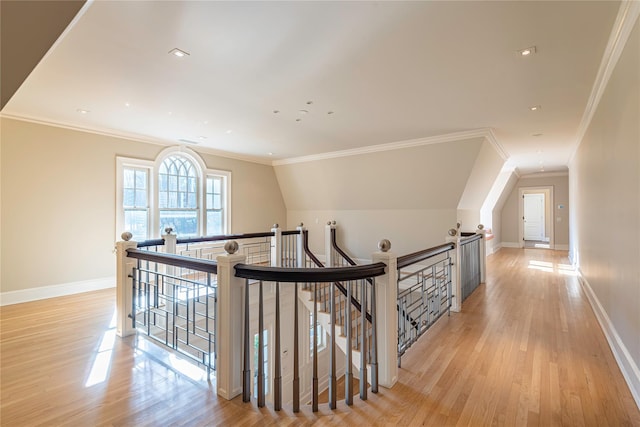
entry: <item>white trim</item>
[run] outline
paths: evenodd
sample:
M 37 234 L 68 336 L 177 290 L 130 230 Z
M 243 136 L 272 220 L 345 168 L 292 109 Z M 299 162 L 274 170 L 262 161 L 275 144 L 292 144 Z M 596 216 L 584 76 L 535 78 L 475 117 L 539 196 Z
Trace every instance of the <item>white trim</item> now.
M 187 145 L 178 141 L 172 141 L 146 137 L 137 134 L 120 131 L 115 131 L 110 129 L 88 128 L 61 122 L 56 122 L 39 118 L 10 114 L 2 112 L 0 118 L 4 118 L 42 125 L 60 128 L 74 131 L 88 133 L 115 138 L 127 140 L 140 143 L 144 143 L 163 146 L 174 146 L 178 145 L 187 146 Z M 255 156 L 233 153 L 219 150 L 199 145 L 197 145 L 197 152 L 230 159 L 265 165 L 272 166 L 272 160 Z
M 640 369 L 631 356 L 629 351 L 620 337 L 606 312 L 589 283 L 578 267 L 578 278 L 583 288 L 596 317 L 607 340 L 618 365 L 624 377 L 638 408 L 640 409 Z
M 411 140 L 395 142 L 336 151 L 273 161 L 271 165 L 276 166 L 308 162 L 372 153 L 396 150 L 401 149 L 463 140 L 475 138 L 484 138 L 491 143 L 494 148 L 503 159 L 507 160 L 509 156 L 499 142 L 491 128 L 481 128 L 476 130 L 457 132 L 441 135 Z
M 105 278 L 95 279 L 42 287 L 32 288 L 21 290 L 11 291 L 0 293 L 0 306 L 4 306 L 9 305 L 52 298 L 104 289 L 111 288 L 115 288 L 116 284 L 116 277 L 107 277 Z
M 568 176 L 568 171 L 566 172 L 554 172 L 540 173 L 528 174 L 519 176 L 520 179 L 533 179 L 538 178 L 559 177 L 563 177 Z
M 524 241 L 524 206 L 523 197 L 525 193 L 545 193 L 545 206 L 546 204 L 546 197 L 549 196 L 549 209 L 545 211 L 545 223 L 548 219 L 549 225 L 549 245 L 552 249 L 555 245 L 554 206 L 554 186 L 549 186 L 523 187 L 518 187 L 518 195 L 519 211 L 518 215 L 519 233 L 518 239 L 520 243 L 518 247 L 522 248 L 525 246 Z
M 123 197 L 123 171 L 126 166 L 137 168 L 143 168 L 148 170 L 147 204 L 149 209 L 148 228 L 148 239 L 153 233 L 153 221 L 154 191 L 155 187 L 154 174 L 154 161 L 126 157 L 116 156 L 116 207 L 115 242 L 120 241 L 122 232 L 129 231 L 124 229 L 125 220 L 124 220 Z
M 519 243 L 515 242 L 501 242 L 500 244 L 500 248 L 520 248 L 521 246 Z
M 640 1 L 635 0 L 621 2 L 616 20 L 612 28 L 606 48 L 584 112 L 576 136 L 573 149 L 569 158 L 569 164 L 573 160 L 595 113 L 613 72 L 622 53 L 625 45 L 634 27 L 636 21 L 640 15 Z

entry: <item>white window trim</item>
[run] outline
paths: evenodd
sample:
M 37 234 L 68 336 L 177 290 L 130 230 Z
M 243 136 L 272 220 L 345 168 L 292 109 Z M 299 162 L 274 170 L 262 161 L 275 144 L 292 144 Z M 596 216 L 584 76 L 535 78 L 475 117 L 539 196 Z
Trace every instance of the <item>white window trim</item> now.
M 147 203 L 149 207 L 149 226 L 150 236 L 147 237 L 151 239 L 154 235 L 152 226 L 155 206 L 155 181 L 154 177 L 155 173 L 153 161 L 117 156 L 116 161 L 116 212 L 115 237 L 116 241 L 122 240 L 121 235 L 125 230 L 125 225 L 123 203 L 124 192 L 123 191 L 123 182 L 124 168 L 127 167 L 139 168 L 148 170 L 148 186 Z
M 204 236 L 206 231 L 206 216 L 207 212 L 206 199 L 206 177 L 211 176 L 218 176 L 223 177 L 223 234 L 231 234 L 232 228 L 231 171 L 207 168 L 200 155 L 188 147 L 182 146 L 173 146 L 162 150 L 154 160 L 146 160 L 120 156 L 116 156 L 116 213 L 115 236 L 116 241 L 121 240 L 121 234 L 125 231 L 123 203 L 123 171 L 125 167 L 146 168 L 149 174 L 148 205 L 150 210 L 149 219 L 149 239 L 159 238 L 161 234 L 159 220 L 159 209 L 157 205 L 158 195 L 158 183 L 159 177 L 157 172 L 161 164 L 167 157 L 177 154 L 182 155 L 192 161 L 198 171 L 198 197 L 197 201 L 198 217 L 198 236 Z

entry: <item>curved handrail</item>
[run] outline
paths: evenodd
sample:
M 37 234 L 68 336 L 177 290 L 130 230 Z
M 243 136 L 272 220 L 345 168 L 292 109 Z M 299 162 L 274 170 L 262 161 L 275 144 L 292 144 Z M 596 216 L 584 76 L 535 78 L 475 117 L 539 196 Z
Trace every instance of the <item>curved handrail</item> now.
M 460 240 L 460 245 L 464 245 L 470 243 L 474 241 L 479 240 L 482 238 L 482 234 L 474 234 L 474 235 Z
M 349 257 L 337 244 L 336 239 L 336 232 L 335 228 L 331 228 L 331 242 L 332 246 L 336 252 L 342 256 L 350 265 L 355 266 L 356 262 Z
M 247 264 L 237 264 L 235 267 L 236 277 L 266 281 L 279 282 L 294 282 L 321 283 L 330 282 L 356 280 L 379 276 L 384 274 L 385 267 L 385 263 L 380 263 L 350 267 L 322 268 L 291 268 L 260 266 Z
M 309 239 L 308 238 L 308 230 L 303 230 L 303 251 L 304 249 L 306 255 L 315 263 L 317 267 L 324 268 L 324 264 L 310 251 L 308 244 Z
M 303 247 L 306 254 L 319 268 L 324 268 L 324 264 L 309 250 L 308 243 L 308 230 L 303 230 Z M 351 304 L 356 308 L 358 312 L 362 312 L 362 307 L 359 301 L 353 296 L 351 296 Z M 348 294 L 347 290 L 338 280 L 335 283 L 337 289 L 346 297 Z M 368 321 L 371 322 L 372 318 L 370 313 L 366 312 L 365 314 Z M 372 283 L 369 277 L 370 284 Z M 346 268 L 352 268 L 351 266 Z
M 201 259 L 178 255 L 154 252 L 144 251 L 137 249 L 127 249 L 127 256 L 131 258 L 153 262 L 157 262 L 163 264 L 217 274 L 217 262 L 210 260 Z
M 455 245 L 452 243 L 446 243 L 441 245 L 430 248 L 412 253 L 398 257 L 397 262 L 397 268 L 400 269 L 412 264 L 416 263 L 440 254 L 448 251 L 454 249 Z

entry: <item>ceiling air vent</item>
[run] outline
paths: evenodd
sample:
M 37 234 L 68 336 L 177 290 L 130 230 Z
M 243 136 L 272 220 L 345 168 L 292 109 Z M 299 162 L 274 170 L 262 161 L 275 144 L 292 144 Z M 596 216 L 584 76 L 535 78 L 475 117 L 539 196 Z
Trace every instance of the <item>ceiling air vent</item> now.
M 177 141 L 181 142 L 191 144 L 197 145 L 198 143 L 198 142 L 186 139 L 180 139 Z

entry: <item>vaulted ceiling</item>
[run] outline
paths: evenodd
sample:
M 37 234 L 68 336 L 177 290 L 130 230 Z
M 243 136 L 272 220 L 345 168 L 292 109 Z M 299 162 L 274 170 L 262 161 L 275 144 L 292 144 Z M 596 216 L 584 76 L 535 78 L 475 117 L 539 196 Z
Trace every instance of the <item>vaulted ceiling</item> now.
M 397 2 L 230 2 L 88 1 L 3 108 L 1 115 L 165 143 L 195 143 L 204 148 L 269 161 L 429 138 L 490 128 L 493 141 L 509 155 L 509 165 L 525 172 L 565 170 L 620 3 L 611 1 Z M 31 45 L 24 39 L 10 41 L 27 49 Z M 524 57 L 518 51 L 534 46 L 536 51 Z M 174 47 L 188 53 L 181 58 L 170 53 Z M 12 67 L 3 57 L 2 72 Z M 68 11 L 59 15 L 68 21 Z M 49 21 L 57 14 L 48 11 Z

